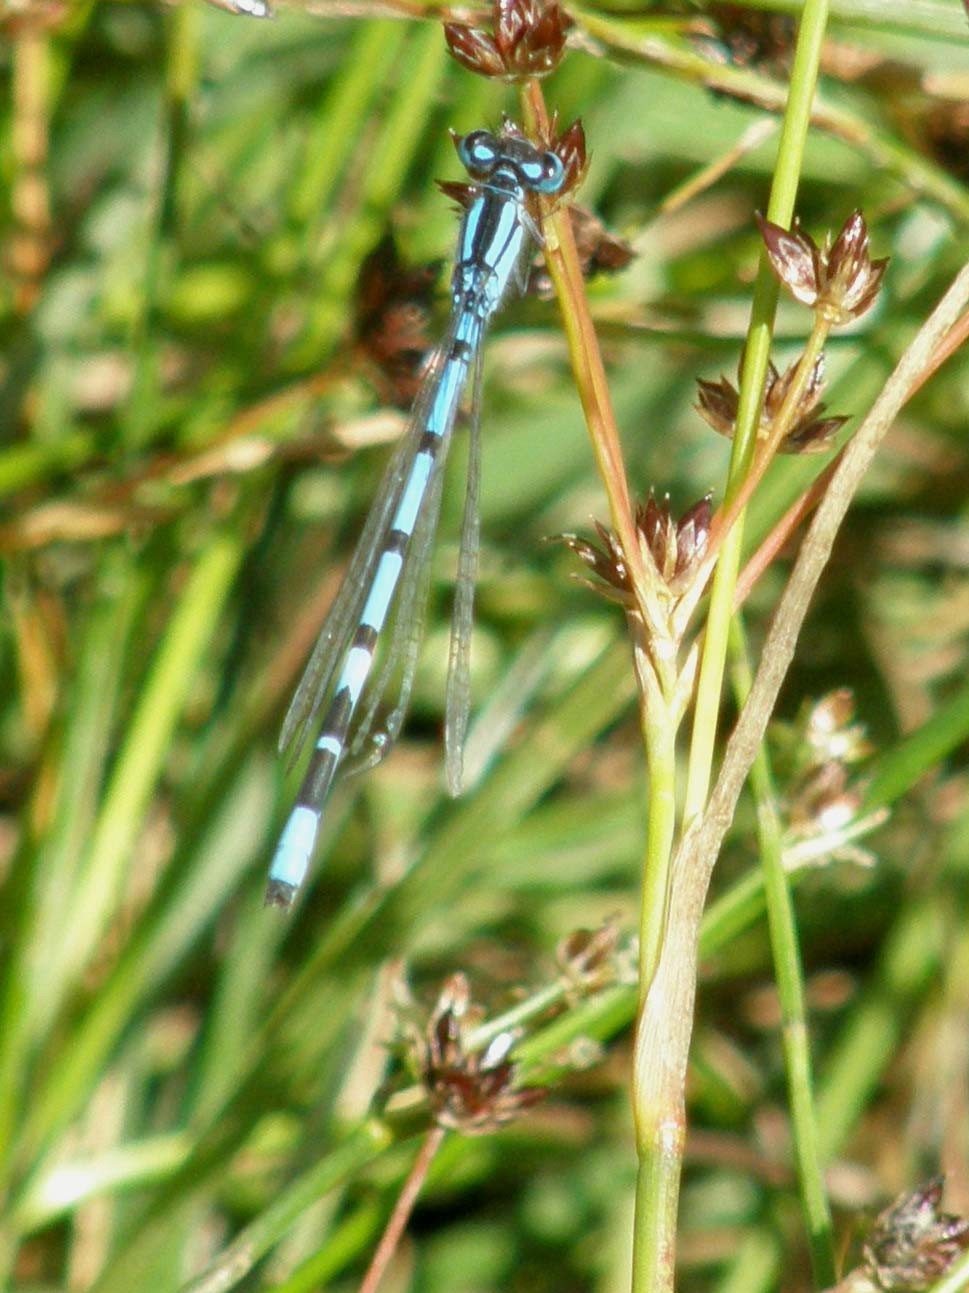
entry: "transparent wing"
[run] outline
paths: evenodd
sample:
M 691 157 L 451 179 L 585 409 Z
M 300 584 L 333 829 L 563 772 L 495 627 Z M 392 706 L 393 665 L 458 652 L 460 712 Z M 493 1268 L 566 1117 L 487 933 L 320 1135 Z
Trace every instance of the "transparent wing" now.
M 375 567 L 384 548 L 391 518 L 394 514 L 408 467 L 420 438 L 421 430 L 415 421 L 408 429 L 397 446 L 387 467 L 355 550 L 284 719 L 278 743 L 280 751 L 286 753 L 290 763 L 295 761 L 325 702 L 330 686 L 361 615 Z
M 448 432 L 438 451 L 435 468 L 407 553 L 392 626 L 386 651 L 376 676 L 366 689 L 349 752 L 354 760 L 352 772 L 363 771 L 376 765 L 390 750 L 398 737 L 410 698 L 423 634 L 431 571 L 431 559 L 443 492 L 444 469 L 450 437 Z M 375 728 L 375 721 L 395 673 L 398 674 L 397 695 L 392 707 Z
M 471 694 L 470 677 L 470 660 L 475 580 L 478 566 L 480 531 L 479 505 L 481 469 L 480 417 L 482 384 L 483 339 L 479 334 L 473 369 L 472 409 L 469 430 L 468 464 L 464 508 L 452 618 L 445 705 L 445 769 L 448 791 L 453 796 L 460 794 L 463 781 L 464 743 L 468 727 Z
M 415 403 L 409 427 L 396 448 L 382 478 L 356 548 L 285 717 L 278 744 L 290 764 L 294 763 L 319 717 L 360 619 L 378 562 L 386 546 L 388 533 L 413 461 L 425 430 L 427 416 L 441 373 L 452 348 L 457 321 L 453 320 L 436 352 Z M 428 511 L 429 495 L 438 490 L 437 500 L 440 504 L 439 480 L 448 445 L 441 444 L 435 463 L 435 476 L 428 486 L 415 526 L 416 533 Z M 379 698 L 379 689 L 368 685 L 366 696 Z M 385 687 L 390 675 L 381 668 L 379 676 Z M 414 545 L 413 537 L 404 560 L 408 562 Z M 444 439 L 448 439 L 450 425 L 446 428 Z M 452 425 L 456 409 L 450 411 Z M 373 702 L 366 700 L 367 710 Z

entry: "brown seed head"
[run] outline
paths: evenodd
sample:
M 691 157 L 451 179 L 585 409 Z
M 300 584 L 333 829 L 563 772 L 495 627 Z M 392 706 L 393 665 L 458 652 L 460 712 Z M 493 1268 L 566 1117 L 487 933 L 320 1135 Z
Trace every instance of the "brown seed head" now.
M 558 132 L 558 114 L 554 112 L 550 125 L 549 138 L 543 141 L 544 146 L 555 151 L 563 165 L 565 172 L 565 178 L 562 188 L 563 193 L 571 191 L 580 186 L 588 165 L 588 153 L 585 132 L 581 120 L 577 119 L 562 131 Z
M 583 581 L 592 589 L 621 604 L 630 605 L 632 601 L 632 587 L 622 548 L 611 530 L 596 520 L 594 525 L 601 544 L 600 547 L 574 534 L 564 534 L 558 537 L 603 583 L 596 583 L 590 580 Z
M 707 496 L 694 505 L 677 522 L 671 514 L 668 497 L 659 504 L 651 491 L 645 503 L 637 506 L 635 516 L 636 529 L 641 545 L 649 551 L 654 565 L 667 593 L 678 596 L 689 582 L 706 549 L 712 513 L 711 497 Z M 605 526 L 596 520 L 595 527 L 602 547 L 574 535 L 561 535 L 561 540 L 589 567 L 603 583 L 588 582 L 588 586 L 630 609 L 634 603 L 633 591 L 626 559 L 618 538 Z
M 858 789 L 849 785 L 848 775 L 844 765 L 834 760 L 811 767 L 798 780 L 789 798 L 789 817 L 792 827 L 801 835 L 825 833 L 829 834 L 843 829 L 858 817 L 863 797 Z
M 796 219 L 791 232 L 761 217 L 756 217 L 772 268 L 779 280 L 795 298 L 819 312 L 834 326 L 846 323 L 861 316 L 876 298 L 889 258 L 870 259 L 868 227 L 860 210 L 856 210 L 848 219 L 831 246 L 828 241 L 820 248 L 809 235 L 802 231 Z
M 826 406 L 818 398 L 824 386 L 824 358 L 822 354 L 816 362 L 801 397 L 794 420 L 779 447 L 783 453 L 818 453 L 828 449 L 834 436 L 848 419 L 842 416 L 822 417 Z M 720 434 L 733 438 L 739 402 L 738 391 L 728 379 L 722 376 L 718 383 L 698 378 L 699 390 L 697 412 Z M 771 362 L 769 366 L 760 423 L 762 437 L 769 436 L 796 374 L 797 360 L 781 374 Z
M 467 1052 L 464 1039 L 465 1029 L 481 1015 L 471 1004 L 467 978 L 462 974 L 454 974 L 446 981 L 426 1028 L 423 1078 L 435 1119 L 439 1125 L 468 1134 L 482 1134 L 511 1119 L 544 1097 L 543 1088 L 515 1088 L 515 1066 L 508 1056 L 517 1038 L 511 1030 L 500 1033 L 482 1052 Z
M 936 1176 L 910 1193 L 901 1196 L 878 1217 L 864 1248 L 865 1263 L 877 1282 L 878 1287 L 888 1293 L 917 1293 L 927 1289 L 943 1276 L 969 1245 L 969 1219 L 939 1212 L 944 1179 Z
M 493 34 L 461 23 L 446 23 L 444 27 L 446 41 L 453 56 L 469 70 L 490 78 L 514 81 L 547 75 L 558 65 L 564 52 L 567 29 L 571 22 L 555 0 L 496 0 L 493 12 Z
M 586 991 L 594 991 L 614 982 L 617 977 L 617 954 L 619 950 L 619 926 L 614 920 L 607 920 L 596 929 L 576 929 L 562 939 L 556 949 L 556 959 L 563 973 L 571 983 Z
M 863 723 L 855 721 L 856 711 L 854 696 L 850 688 L 840 688 L 825 695 L 808 710 L 805 726 L 805 735 L 810 749 L 819 760 L 835 759 L 845 763 L 859 762 L 872 754 L 874 748 L 867 737 Z
M 670 589 L 677 589 L 685 583 L 705 551 L 708 538 L 712 511 L 711 496 L 706 496 L 693 506 L 677 521 L 671 514 L 668 496 L 660 503 L 656 502 L 652 489 L 645 503 L 636 508 L 636 522 L 637 528 L 652 556 L 660 576 Z

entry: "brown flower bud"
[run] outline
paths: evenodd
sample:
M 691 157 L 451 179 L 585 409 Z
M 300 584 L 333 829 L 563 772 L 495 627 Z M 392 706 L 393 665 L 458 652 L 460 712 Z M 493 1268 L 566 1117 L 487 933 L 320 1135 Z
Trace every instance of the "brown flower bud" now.
M 564 52 L 568 18 L 555 0 L 496 0 L 493 15 L 493 35 L 462 23 L 447 23 L 444 28 L 446 41 L 453 56 L 469 70 L 488 77 L 511 81 L 548 75 L 558 65 Z
M 877 295 L 889 258 L 871 260 L 868 229 L 862 213 L 857 209 L 847 220 L 832 245 L 827 239 L 821 248 L 801 229 L 797 220 L 790 231 L 761 217 L 756 216 L 772 269 L 779 280 L 795 298 L 819 312 L 834 326 L 846 323 L 861 316 L 871 305 Z
M 637 528 L 652 556 L 657 570 L 664 581 L 670 588 L 684 582 L 704 553 L 709 535 L 712 507 L 710 495 L 706 496 L 687 511 L 679 521 L 674 520 L 670 510 L 668 496 L 658 504 L 651 490 L 645 503 L 637 508 L 636 517 Z
M 445 983 L 426 1028 L 422 1073 L 434 1116 L 439 1125 L 468 1134 L 482 1134 L 511 1119 L 544 1097 L 545 1091 L 540 1088 L 515 1088 L 515 1067 L 509 1056 L 517 1036 L 510 1029 L 498 1034 L 482 1052 L 468 1052 L 463 1037 L 469 1022 L 476 1022 L 481 1014 L 471 1004 L 467 978 L 462 974 L 454 974 Z
M 803 392 L 793 421 L 779 447 L 782 453 L 818 453 L 828 449 L 834 436 L 848 419 L 842 416 L 822 417 L 826 406 L 818 398 L 824 386 L 824 358 L 822 354 L 816 362 Z M 729 438 L 733 438 L 739 402 L 738 390 L 724 376 L 717 383 L 698 378 L 699 396 L 697 410 L 713 429 Z M 796 374 L 797 366 L 796 360 L 781 375 L 772 362 L 769 366 L 760 423 L 760 435 L 769 436 Z
M 865 1264 L 875 1278 L 879 1288 L 889 1293 L 917 1293 L 928 1288 L 941 1278 L 969 1245 L 969 1220 L 939 1211 L 944 1179 L 936 1176 L 910 1193 L 902 1195 L 887 1209 L 880 1214 L 864 1247 Z
M 689 582 L 706 549 L 712 514 L 711 497 L 707 496 L 692 507 L 677 521 L 672 516 L 667 498 L 659 504 L 651 491 L 645 503 L 636 507 L 635 524 L 641 546 L 649 551 L 655 568 L 668 593 L 678 595 Z M 586 540 L 570 534 L 558 536 L 602 581 L 602 585 L 588 581 L 589 587 L 628 607 L 632 605 L 633 592 L 626 559 L 617 537 L 606 527 L 596 520 L 595 527 L 602 546 L 598 547 Z

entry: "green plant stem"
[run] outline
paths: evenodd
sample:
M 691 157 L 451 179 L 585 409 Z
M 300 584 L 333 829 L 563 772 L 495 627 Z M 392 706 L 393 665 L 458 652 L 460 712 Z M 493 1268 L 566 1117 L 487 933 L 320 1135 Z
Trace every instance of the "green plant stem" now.
M 782 827 L 777 807 L 773 775 L 766 746 L 762 744 L 751 768 L 750 777 L 757 810 L 757 825 L 772 953 L 783 1018 L 782 1029 L 794 1147 L 802 1207 L 806 1223 L 815 1286 L 824 1287 L 835 1281 L 831 1215 L 826 1195 L 819 1151 L 803 974 L 789 878 L 784 866 Z M 749 693 L 752 679 L 742 619 L 736 616 L 731 631 L 734 683 L 738 706 L 742 707 Z
M 633 1249 L 632 1290 L 645 1290 L 673 1289 L 675 1273 L 675 1240 L 678 1198 L 685 1124 L 680 1121 L 667 1129 L 672 1133 L 664 1137 L 662 1123 L 656 1122 L 656 1129 L 659 1134 L 654 1141 L 638 1141 L 639 1157 L 636 1180 Z
M 684 821 L 688 824 L 702 813 L 709 790 L 729 631 L 743 538 L 743 514 L 739 515 L 722 545 L 713 582 L 701 659 L 684 804 Z M 828 7 L 827 0 L 807 0 L 804 6 L 767 215 L 772 222 L 789 227 L 792 218 L 815 90 Z M 736 427 L 727 488 L 727 505 L 739 489 L 753 461 L 765 385 L 778 291 L 766 254 L 762 254 L 752 305 L 751 322 L 744 353 Z
M 693 891 L 691 910 L 673 910 L 656 970 L 642 1003 L 637 1025 L 633 1079 L 639 1164 L 637 1173 L 632 1293 L 667 1293 L 673 1288 L 676 1218 L 685 1122 L 685 1081 L 695 989 L 697 941 L 702 896 Z M 740 517 L 721 548 L 702 655 L 684 807 L 686 829 L 703 811 L 709 787 L 727 644 L 742 541 Z M 827 0 L 807 0 L 802 19 L 768 214 L 776 223 L 790 224 L 802 161 L 827 15 Z M 767 370 L 777 290 L 764 257 L 759 270 L 741 382 L 740 400 L 727 497 L 737 491 L 753 460 Z

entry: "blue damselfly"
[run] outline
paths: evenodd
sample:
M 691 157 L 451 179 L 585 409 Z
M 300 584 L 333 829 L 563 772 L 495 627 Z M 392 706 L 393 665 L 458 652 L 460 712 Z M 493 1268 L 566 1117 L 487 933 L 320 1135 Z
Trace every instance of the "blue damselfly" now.
M 334 777 L 346 754 L 373 763 L 387 752 L 401 728 L 415 670 L 429 579 L 429 558 L 440 505 L 444 461 L 466 381 L 472 376 L 472 411 L 468 476 L 449 658 L 445 727 L 446 773 L 452 794 L 460 789 L 462 752 L 470 705 L 469 662 L 473 591 L 477 557 L 480 460 L 478 422 L 483 337 L 512 283 L 520 287 L 524 250 L 539 234 L 527 209 L 529 194 L 557 194 L 565 180 L 564 166 L 554 152 L 538 150 L 507 123 L 500 136 L 480 129 L 457 140 L 458 154 L 475 184 L 461 223 L 451 287 L 451 320 L 415 402 L 409 426 L 385 474 L 355 552 L 284 721 L 279 747 L 295 759 L 326 705 L 317 740 L 293 808 L 283 830 L 270 868 L 267 902 L 288 907 L 305 876 Z M 395 674 L 399 674 L 398 695 L 389 713 L 377 720 L 382 698 Z M 371 671 L 382 632 L 390 635 L 380 667 L 372 679 Z M 393 608 L 393 623 L 384 627 Z

